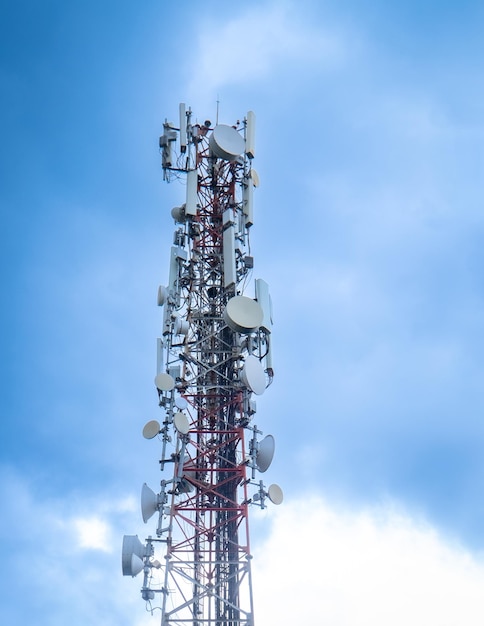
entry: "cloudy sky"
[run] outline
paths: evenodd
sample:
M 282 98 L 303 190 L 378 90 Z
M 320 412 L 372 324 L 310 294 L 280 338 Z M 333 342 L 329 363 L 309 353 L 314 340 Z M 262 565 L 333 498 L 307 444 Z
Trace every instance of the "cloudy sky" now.
M 159 1 L 3 2 L 0 11 L 1 166 L 0 179 L 3 358 L 0 481 L 2 504 L 0 536 L 4 583 L 0 591 L 0 621 L 5 624 L 140 626 L 159 624 L 159 614 L 149 616 L 139 595 L 140 581 L 121 577 L 120 553 L 122 534 L 147 534 L 138 509 L 140 485 L 159 482 L 157 443 L 140 437 L 143 423 L 159 416 L 153 382 L 161 311 L 155 306 L 157 285 L 166 283 L 173 226 L 169 210 L 184 200 L 183 186 L 163 183 L 157 144 L 164 119 L 176 119 L 179 101 L 188 103 L 200 120 L 215 119 L 218 98 L 221 122 L 232 124 L 251 108 L 257 114 L 257 170 L 260 177 L 252 239 L 256 275 L 270 283 L 274 306 L 275 382 L 258 401 L 257 425 L 276 437 L 277 455 L 266 477 L 284 487 L 285 504 L 252 514 L 256 623 L 356 626 L 442 626 L 481 625 L 484 617 L 484 201 L 484 6 L 477 0 L 387 2 L 383 0 Z

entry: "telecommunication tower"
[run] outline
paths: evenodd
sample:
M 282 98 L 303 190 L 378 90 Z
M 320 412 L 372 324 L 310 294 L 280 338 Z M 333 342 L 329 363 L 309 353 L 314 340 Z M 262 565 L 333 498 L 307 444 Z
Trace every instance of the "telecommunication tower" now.
M 190 107 L 179 105 L 179 125 L 165 121 L 160 142 L 164 180 L 183 179 L 186 183 L 185 203 L 170 212 L 176 224 L 167 285 L 158 289 L 158 305 L 163 307 L 161 338 L 157 340 L 157 374 L 154 382 L 163 419 L 148 421 L 142 432 L 146 439 L 158 438 L 161 445 L 160 467 L 163 473 L 158 494 L 144 483 L 141 494 L 141 513 L 145 524 L 157 513 L 157 527 L 142 543 L 136 534 L 123 536 L 122 574 L 133 577 L 143 572 L 141 594 L 150 609 L 161 608 L 161 626 L 253 626 L 254 620 L 248 516 L 249 505 L 266 506 L 267 500 L 279 505 L 284 497 L 278 484 L 267 487 L 258 475 L 269 469 L 274 453 L 274 437 L 264 434 L 254 423 L 256 411 L 254 396 L 262 395 L 273 379 L 271 343 L 272 319 L 271 300 L 267 283 L 261 279 L 252 279 L 253 262 L 249 237 L 253 221 L 253 191 L 259 180 L 253 167 L 255 116 L 249 111 L 243 121 L 230 125 L 195 122 Z M 245 295 L 245 289 L 252 289 L 252 296 Z

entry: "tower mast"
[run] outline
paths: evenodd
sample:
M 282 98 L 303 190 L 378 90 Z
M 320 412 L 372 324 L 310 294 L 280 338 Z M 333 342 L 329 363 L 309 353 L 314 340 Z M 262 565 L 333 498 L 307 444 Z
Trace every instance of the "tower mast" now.
M 149 535 L 144 544 L 135 535 L 123 537 L 123 574 L 134 576 L 143 571 L 142 597 L 150 604 L 161 607 L 161 626 L 189 624 L 196 626 L 250 626 L 254 625 L 248 514 L 249 504 L 266 507 L 266 498 L 278 505 L 282 500 L 282 490 L 275 484 L 266 489 L 262 480 L 256 480 L 257 473 L 267 471 L 274 453 L 274 440 L 271 434 L 260 440 L 262 433 L 253 422 L 257 410 L 253 396 L 262 394 L 273 379 L 271 351 L 272 312 L 268 285 L 260 278 L 251 282 L 253 265 L 249 237 L 253 219 L 253 189 L 259 180 L 253 168 L 255 117 L 252 112 L 232 126 L 193 123 L 191 110 L 181 103 L 178 127 L 166 120 L 160 141 L 164 179 L 186 178 L 186 202 L 171 211 L 176 224 L 170 259 L 169 282 L 158 290 L 158 304 L 163 307 L 162 338 L 158 338 L 156 388 L 163 421 L 151 420 L 142 431 L 147 440 L 157 437 L 161 442 L 160 467 L 163 474 L 158 495 L 144 483 L 141 500 L 143 522 L 158 513 L 156 537 Z M 164 549 L 164 563 L 155 558 L 155 550 Z M 249 284 L 255 291 L 254 298 L 243 294 Z

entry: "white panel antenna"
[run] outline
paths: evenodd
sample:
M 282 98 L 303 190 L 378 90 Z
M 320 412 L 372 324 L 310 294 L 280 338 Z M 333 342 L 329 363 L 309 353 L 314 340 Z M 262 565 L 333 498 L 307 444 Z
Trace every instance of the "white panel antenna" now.
M 246 123 L 246 145 L 245 152 L 250 159 L 253 159 L 255 156 L 255 115 L 253 111 L 249 111 L 247 114 Z
M 272 309 L 268 283 L 261 279 L 255 279 L 255 289 L 256 299 L 260 306 L 263 312 L 263 320 L 260 326 L 270 333 L 272 329 Z
M 197 170 L 191 170 L 187 172 L 187 190 L 185 212 L 186 216 L 196 216 L 197 212 L 198 202 L 198 174 Z
M 164 349 L 164 347 L 163 342 L 161 338 L 157 338 L 156 342 L 157 348 L 157 368 L 156 370 L 157 374 L 162 372 L 165 368 Z
M 245 224 L 247 228 L 253 225 L 253 186 L 254 188 L 253 182 L 250 176 L 248 176 L 243 187 L 243 211 L 245 218 Z
M 180 128 L 180 151 L 185 154 L 187 147 L 187 127 L 186 108 L 185 103 L 180 103 L 179 106 Z
M 223 233 L 223 259 L 224 281 L 224 287 L 226 288 L 235 284 L 237 276 L 236 273 L 235 250 L 235 225 L 231 225 L 225 229 Z
M 157 294 L 157 305 L 159 306 L 163 306 L 167 298 L 168 294 L 166 287 L 162 286 L 159 286 Z

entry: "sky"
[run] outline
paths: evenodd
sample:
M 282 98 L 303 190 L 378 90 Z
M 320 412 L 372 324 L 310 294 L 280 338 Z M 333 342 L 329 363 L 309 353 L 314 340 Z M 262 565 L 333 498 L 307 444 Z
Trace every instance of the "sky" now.
M 160 615 L 147 613 L 139 594 L 140 581 L 121 577 L 121 543 L 123 534 L 149 534 L 138 509 L 142 482 L 155 486 L 160 479 L 156 442 L 141 438 L 143 424 L 159 416 L 153 381 L 161 314 L 155 302 L 158 284 L 166 284 L 173 225 L 169 210 L 184 201 L 184 187 L 163 181 L 157 142 L 165 119 L 177 119 L 179 102 L 186 102 L 200 120 L 215 119 L 218 99 L 220 123 L 232 124 L 253 109 L 257 117 L 255 166 L 260 178 L 251 237 L 256 276 L 269 282 L 274 308 L 274 383 L 257 402 L 257 426 L 276 438 L 276 456 L 266 477 L 284 488 L 284 504 L 250 512 L 256 623 L 361 626 L 481 625 L 484 615 L 484 252 L 484 47 L 484 6 L 479 1 L 276 0 L 158 2 L 25 0 L 0 5 L 0 83 L 1 97 L 0 206 L 3 228 L 1 253 L 3 351 L 0 456 L 0 543 L 4 573 L 0 597 L 0 622 L 10 624 L 147 626 L 159 623 Z

